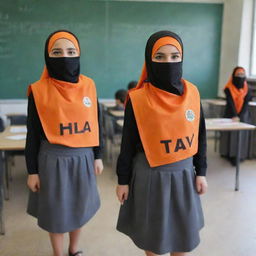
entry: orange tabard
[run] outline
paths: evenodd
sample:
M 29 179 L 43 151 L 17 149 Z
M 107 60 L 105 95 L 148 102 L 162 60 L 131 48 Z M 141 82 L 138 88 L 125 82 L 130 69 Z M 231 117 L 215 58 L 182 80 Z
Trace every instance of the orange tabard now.
M 95 85 L 93 80 L 83 75 L 80 74 L 78 83 L 70 83 L 57 80 L 49 77 L 43 78 L 28 87 L 28 95 L 32 91 L 35 101 L 36 106 L 44 132 L 49 142 L 53 144 L 59 144 L 71 147 L 90 147 L 99 145 L 99 132 L 98 121 L 97 98 Z
M 136 90 L 132 90 L 129 94 L 133 108 L 140 136 L 147 159 L 151 167 L 154 167 L 179 161 L 190 157 L 197 153 L 198 149 L 198 138 L 200 114 L 200 96 L 197 88 L 191 83 L 185 80 L 181 80 L 184 84 L 184 92 L 182 96 L 176 95 L 162 90 L 155 87 L 149 83 L 144 83 L 142 87 Z

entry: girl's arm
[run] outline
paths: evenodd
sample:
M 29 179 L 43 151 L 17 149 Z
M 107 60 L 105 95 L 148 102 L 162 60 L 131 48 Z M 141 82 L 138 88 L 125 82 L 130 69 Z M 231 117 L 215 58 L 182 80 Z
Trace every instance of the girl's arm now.
M 40 145 L 41 138 L 40 135 L 40 130 L 41 124 L 37 111 L 34 99 L 32 92 L 29 96 L 28 100 L 28 104 L 27 129 L 27 133 L 25 151 L 25 156 L 28 174 L 38 174 L 38 160 L 37 162 Z
M 118 178 L 118 184 L 121 185 L 128 185 L 130 181 L 132 170 L 132 163 L 133 158 L 136 154 L 137 146 L 140 142 L 140 139 L 135 117 L 132 106 L 131 101 L 129 100 L 126 105 L 125 112 L 123 129 L 122 134 L 121 150 L 117 161 L 117 167 L 116 171 Z
M 97 99 L 98 113 L 98 117 L 99 133 L 99 146 L 97 146 L 93 148 L 94 156 L 95 159 L 102 159 L 102 153 L 104 146 L 103 131 L 102 126 L 103 122 L 102 117 L 102 110 L 100 105 Z
M 228 114 L 228 115 L 230 118 L 237 117 L 238 117 L 238 116 L 235 106 L 233 99 L 230 92 L 228 88 L 227 87 L 224 91 L 224 92 L 226 96 L 227 105 L 226 106 Z
M 200 103 L 200 121 L 199 126 L 198 145 L 198 152 L 193 157 L 193 163 L 195 167 L 196 175 L 199 176 L 204 176 L 206 175 L 207 163 L 207 159 L 206 155 L 207 151 L 207 146 L 206 129 L 205 120 L 202 106 Z

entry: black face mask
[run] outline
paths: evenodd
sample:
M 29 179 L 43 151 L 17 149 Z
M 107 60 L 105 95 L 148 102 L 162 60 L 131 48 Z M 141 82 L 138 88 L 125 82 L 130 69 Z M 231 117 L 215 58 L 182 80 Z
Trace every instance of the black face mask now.
M 46 63 L 47 69 L 51 77 L 56 79 L 59 80 L 73 83 L 77 83 L 80 72 L 80 57 L 58 57 L 56 58 L 48 57 Z
M 166 91 L 177 94 L 181 95 L 183 92 L 183 85 L 181 81 L 182 75 L 182 62 L 166 63 L 152 62 L 151 64 L 152 70 L 152 74 L 151 83 L 157 87 Z
M 232 83 L 239 89 L 240 89 L 244 87 L 245 77 L 233 76 Z

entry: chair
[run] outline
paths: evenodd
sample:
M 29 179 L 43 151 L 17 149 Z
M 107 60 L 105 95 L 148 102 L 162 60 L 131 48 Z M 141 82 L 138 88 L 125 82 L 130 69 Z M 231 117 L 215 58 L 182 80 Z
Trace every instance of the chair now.
M 6 184 L 9 188 L 9 180 L 12 181 L 13 177 L 12 172 L 12 168 L 15 164 L 14 159 L 14 157 L 18 155 L 22 155 L 22 157 L 25 153 L 24 150 L 14 150 L 12 151 L 8 151 L 5 156 L 6 158 Z M 10 121 L 10 125 L 26 125 L 27 121 L 27 116 L 25 115 L 11 115 L 7 117 Z M 6 199 L 9 199 L 9 196 L 7 196 Z

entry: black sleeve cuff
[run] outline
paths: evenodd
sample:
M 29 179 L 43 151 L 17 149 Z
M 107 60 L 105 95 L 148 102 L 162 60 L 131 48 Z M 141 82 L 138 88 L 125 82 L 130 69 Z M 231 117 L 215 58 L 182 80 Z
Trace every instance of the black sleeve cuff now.
M 29 175 L 38 174 L 38 170 L 28 170 L 28 173 Z
M 196 176 L 206 176 L 206 172 L 207 168 L 202 168 L 194 170 L 196 171 Z
M 94 147 L 93 150 L 94 154 L 94 158 L 97 159 L 102 159 L 102 151 L 100 147 Z
M 121 185 L 129 185 L 130 181 L 130 177 L 128 176 L 122 176 L 124 175 L 120 176 L 119 174 L 118 179 L 118 184 Z

